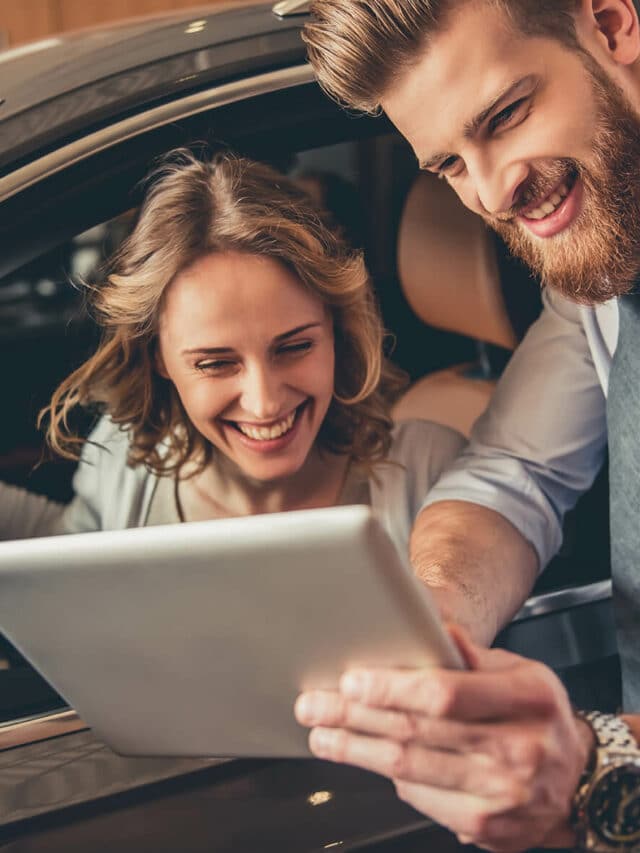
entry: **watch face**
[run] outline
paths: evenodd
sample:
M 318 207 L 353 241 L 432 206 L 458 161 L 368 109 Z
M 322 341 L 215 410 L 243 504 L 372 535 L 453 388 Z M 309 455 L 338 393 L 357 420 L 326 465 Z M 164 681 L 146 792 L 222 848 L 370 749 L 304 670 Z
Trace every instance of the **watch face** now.
M 603 841 L 614 844 L 629 845 L 640 841 L 640 768 L 632 764 L 624 764 L 619 766 L 613 766 L 600 778 L 591 794 L 587 808 L 588 821 L 591 828 Z

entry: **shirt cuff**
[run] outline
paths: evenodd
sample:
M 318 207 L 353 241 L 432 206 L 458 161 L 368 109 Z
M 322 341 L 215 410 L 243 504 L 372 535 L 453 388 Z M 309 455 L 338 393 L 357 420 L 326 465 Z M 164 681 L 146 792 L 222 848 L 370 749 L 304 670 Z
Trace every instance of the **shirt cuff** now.
M 500 480 L 494 476 L 490 479 L 479 473 L 449 470 L 428 493 L 422 508 L 443 501 L 467 501 L 496 511 L 508 520 L 534 548 L 537 553 L 540 573 L 561 547 L 563 535 L 561 523 L 540 490 L 529 479 L 522 483 L 522 477 L 508 477 L 504 474 Z

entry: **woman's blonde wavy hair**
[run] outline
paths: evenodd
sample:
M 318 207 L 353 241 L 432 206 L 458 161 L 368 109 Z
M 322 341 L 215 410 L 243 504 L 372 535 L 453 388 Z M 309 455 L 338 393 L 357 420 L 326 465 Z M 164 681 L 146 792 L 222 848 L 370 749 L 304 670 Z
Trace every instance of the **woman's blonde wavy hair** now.
M 402 374 L 383 357 L 383 330 L 362 254 L 349 248 L 303 191 L 270 167 L 229 153 L 221 153 L 205 163 L 183 148 L 170 154 L 151 177 L 136 227 L 104 269 L 100 281 L 85 284 L 89 308 L 104 332 L 97 352 L 61 383 L 39 419 L 48 421 L 47 439 L 51 448 L 64 457 L 78 459 L 83 440 L 72 427 L 70 416 L 77 406 L 96 408 L 128 432 L 130 438 L 129 465 L 144 465 L 157 475 L 178 474 L 187 461 L 195 462 L 198 471 L 210 461 L 215 450 L 191 423 L 171 382 L 158 374 L 155 361 L 159 315 L 164 294 L 174 277 L 198 258 L 210 252 L 236 251 L 275 258 L 292 269 L 306 288 L 321 299 L 333 316 L 336 364 L 333 399 L 318 436 L 319 446 L 369 465 L 386 458 L 391 440 L 390 406 L 403 384 Z

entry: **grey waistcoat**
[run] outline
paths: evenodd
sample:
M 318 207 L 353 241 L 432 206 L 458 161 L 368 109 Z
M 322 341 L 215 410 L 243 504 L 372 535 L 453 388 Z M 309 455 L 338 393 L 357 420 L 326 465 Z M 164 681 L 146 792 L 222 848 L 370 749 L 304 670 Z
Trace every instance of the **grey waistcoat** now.
M 610 375 L 607 408 L 610 466 L 610 502 L 613 593 L 622 675 L 624 709 L 628 712 L 640 712 L 640 295 L 634 294 L 619 299 L 620 328 L 618 342 Z

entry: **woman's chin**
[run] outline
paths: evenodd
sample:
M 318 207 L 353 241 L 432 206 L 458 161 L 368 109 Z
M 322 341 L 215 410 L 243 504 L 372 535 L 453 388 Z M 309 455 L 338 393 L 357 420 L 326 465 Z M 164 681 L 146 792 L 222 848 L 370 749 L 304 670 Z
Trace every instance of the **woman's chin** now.
M 299 473 L 303 467 L 308 456 L 308 452 L 302 456 L 297 454 L 291 458 L 268 460 L 263 460 L 259 463 L 247 464 L 238 463 L 238 467 L 245 478 L 267 485 L 271 484 L 276 485 L 281 482 L 293 477 Z

